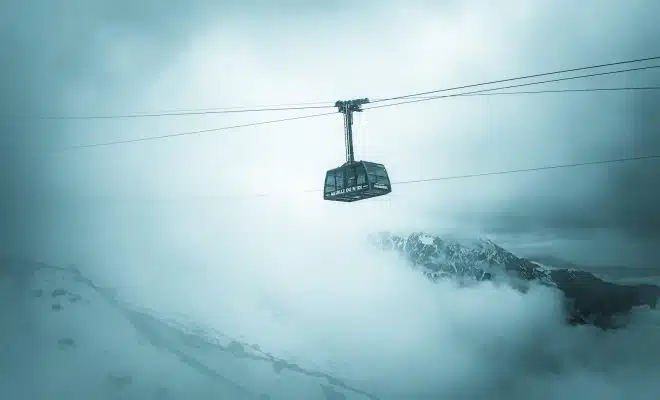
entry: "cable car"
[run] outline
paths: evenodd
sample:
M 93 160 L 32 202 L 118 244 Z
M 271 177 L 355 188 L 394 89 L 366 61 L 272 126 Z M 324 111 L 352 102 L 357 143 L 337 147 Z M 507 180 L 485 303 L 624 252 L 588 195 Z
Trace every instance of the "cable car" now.
M 324 199 L 345 202 L 351 202 L 374 197 L 385 195 L 391 192 L 391 184 L 385 166 L 381 164 L 365 161 L 356 161 L 350 164 L 345 164 L 337 168 L 327 171 L 326 176 L 324 190 Z
M 362 111 L 361 105 L 369 102 L 369 99 L 356 99 L 358 100 L 339 101 L 334 104 L 344 115 L 346 154 L 346 162 L 342 165 L 326 172 L 323 194 L 325 200 L 345 202 L 352 202 L 389 194 L 391 190 L 391 183 L 386 169 L 383 164 L 367 161 L 355 161 L 354 156 L 352 138 L 352 113 Z

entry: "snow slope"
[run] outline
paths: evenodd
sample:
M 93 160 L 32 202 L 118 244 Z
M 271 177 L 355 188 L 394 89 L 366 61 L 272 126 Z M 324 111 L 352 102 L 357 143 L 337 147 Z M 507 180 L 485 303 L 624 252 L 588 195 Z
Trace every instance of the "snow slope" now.
M 52 394 L 58 393 L 57 399 L 265 399 L 285 399 L 298 398 L 331 400 L 376 398 L 321 371 L 310 370 L 267 353 L 258 346 L 232 339 L 216 332 L 162 317 L 153 312 L 122 302 L 109 290 L 100 287 L 73 268 L 63 268 L 34 262 L 4 259 L 1 263 L 0 285 L 3 325 L 0 358 L 0 387 L 10 389 L 2 398 L 21 400 L 53 399 Z M 295 387 L 295 398 L 291 391 Z

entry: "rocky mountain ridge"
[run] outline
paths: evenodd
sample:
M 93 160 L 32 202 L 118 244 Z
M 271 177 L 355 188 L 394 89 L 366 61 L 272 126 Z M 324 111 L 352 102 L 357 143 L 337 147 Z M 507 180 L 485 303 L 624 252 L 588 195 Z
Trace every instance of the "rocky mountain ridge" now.
M 655 309 L 660 298 L 660 287 L 649 284 L 635 284 L 625 285 L 608 282 L 589 272 L 563 268 L 549 268 L 518 256 L 487 239 L 451 239 L 420 232 L 404 235 L 397 235 L 385 232 L 369 235 L 369 242 L 381 250 L 397 252 L 410 262 L 412 267 L 419 270 L 432 280 L 445 279 L 457 279 L 463 281 L 481 281 L 501 278 L 535 282 L 556 288 L 564 294 L 568 322 L 572 324 L 591 324 L 605 329 L 618 328 L 625 325 L 625 321 L 634 307 L 647 307 Z

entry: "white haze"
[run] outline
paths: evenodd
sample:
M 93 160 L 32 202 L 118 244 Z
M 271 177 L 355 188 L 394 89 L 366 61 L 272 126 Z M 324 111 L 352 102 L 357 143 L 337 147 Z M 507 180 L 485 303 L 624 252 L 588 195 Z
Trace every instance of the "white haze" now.
M 383 399 L 476 398 L 602 399 L 655 398 L 660 390 L 660 313 L 639 312 L 629 329 L 607 333 L 591 327 L 566 328 L 557 292 L 537 286 L 524 295 L 508 287 L 489 283 L 461 289 L 449 283 L 432 283 L 395 256 L 377 252 L 366 245 L 366 235 L 379 230 L 474 232 L 443 214 L 507 203 L 512 189 L 522 187 L 532 179 L 448 182 L 441 188 L 411 187 L 384 200 L 352 205 L 323 203 L 319 194 L 286 194 L 319 187 L 325 170 L 343 161 L 341 122 L 339 115 L 234 131 L 226 136 L 213 134 L 54 154 L 51 178 L 64 194 L 53 200 L 57 215 L 30 256 L 53 263 L 74 264 L 102 285 L 116 288 L 120 297 L 165 314 L 183 314 L 226 333 L 258 344 L 265 350 L 311 363 Z M 419 11 L 409 11 L 397 34 L 362 30 L 364 42 L 349 44 L 346 56 L 335 41 L 333 23 L 292 25 L 269 43 L 267 27 L 259 32 L 261 40 L 243 36 L 237 26 L 204 26 L 191 35 L 193 40 L 144 77 L 133 70 L 129 59 L 143 55 L 141 42 L 115 36 L 105 48 L 106 76 L 130 84 L 114 90 L 107 104 L 93 96 L 104 84 L 88 77 L 61 99 L 74 114 L 86 114 L 88 102 L 105 111 L 139 110 L 331 100 L 374 94 L 389 95 L 461 82 L 524 72 L 509 39 L 517 33 L 515 25 L 534 14 L 521 3 L 510 5 L 499 21 L 489 19 L 489 7 L 480 7 L 439 24 Z M 366 156 L 387 164 L 395 181 L 483 170 L 511 156 L 484 144 L 484 125 L 503 123 L 487 119 L 496 106 L 484 107 L 485 119 L 473 118 L 459 100 L 444 104 L 440 111 L 426 104 L 413 111 L 380 111 L 360 116 L 357 127 L 365 128 L 356 147 Z M 86 126 L 67 124 L 61 144 L 76 144 L 201 129 L 280 117 L 266 113 L 259 116 L 119 122 Z M 539 135 L 538 141 L 522 142 L 519 151 L 543 156 L 526 156 L 537 165 L 565 161 L 572 152 L 560 139 Z M 415 37 L 442 37 L 452 31 L 466 45 L 421 43 Z M 523 126 L 505 144 L 515 143 L 530 126 Z M 302 28 L 318 31 L 307 39 L 295 33 Z M 346 26 L 359 26 L 359 18 L 342 17 Z M 146 371 L 150 361 L 127 358 Z M 291 49 L 277 41 L 298 39 Z M 270 192 L 271 197 L 249 197 L 249 193 Z M 498 60 L 487 67 L 474 58 Z M 502 106 L 503 116 L 520 116 Z M 192 379 L 182 378 L 182 385 L 196 385 Z M 354 61 L 362 72 L 350 72 Z M 543 71 L 566 65 L 560 61 Z M 46 352 L 36 359 L 48 363 Z M 98 328 L 81 324 L 81 330 Z M 507 28 L 489 29 L 497 23 Z
M 426 399 L 441 395 L 476 398 L 579 398 L 593 395 L 599 398 L 651 398 L 659 390 L 660 356 L 660 313 L 639 312 L 630 328 L 617 332 L 604 332 L 592 327 L 566 328 L 557 292 L 539 286 L 524 295 L 504 285 L 485 283 L 469 288 L 458 288 L 450 283 L 432 283 L 396 256 L 371 250 L 364 239 L 383 215 L 350 218 L 319 211 L 315 220 L 297 220 L 288 215 L 291 204 L 257 200 L 243 205 L 239 212 L 224 203 L 224 208 L 183 209 L 179 206 L 105 208 L 109 212 L 95 228 L 78 226 L 74 229 L 99 232 L 88 239 L 78 239 L 79 267 L 102 283 L 116 288 L 119 297 L 166 315 L 182 315 L 227 334 L 304 365 L 312 365 L 384 399 L 415 398 Z M 134 379 L 140 380 L 141 373 L 147 360 L 137 359 L 123 364 L 136 366 Z M 298 208 L 316 199 L 290 199 Z M 202 383 L 186 383 L 196 390 Z M 254 371 L 255 380 L 263 372 Z M 297 388 L 289 387 L 291 397 Z M 96 326 L 79 329 L 100 329 Z

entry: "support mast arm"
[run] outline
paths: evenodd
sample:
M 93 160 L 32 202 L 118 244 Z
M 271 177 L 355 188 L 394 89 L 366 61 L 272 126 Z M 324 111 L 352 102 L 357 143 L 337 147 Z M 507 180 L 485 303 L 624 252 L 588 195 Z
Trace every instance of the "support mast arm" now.
M 346 163 L 351 164 L 355 161 L 354 156 L 352 131 L 353 117 L 352 112 L 359 112 L 363 111 L 361 107 L 364 104 L 369 103 L 369 98 L 363 98 L 361 99 L 357 99 L 345 101 L 337 101 L 335 104 L 339 111 L 344 114 L 345 148 L 346 146 Z

